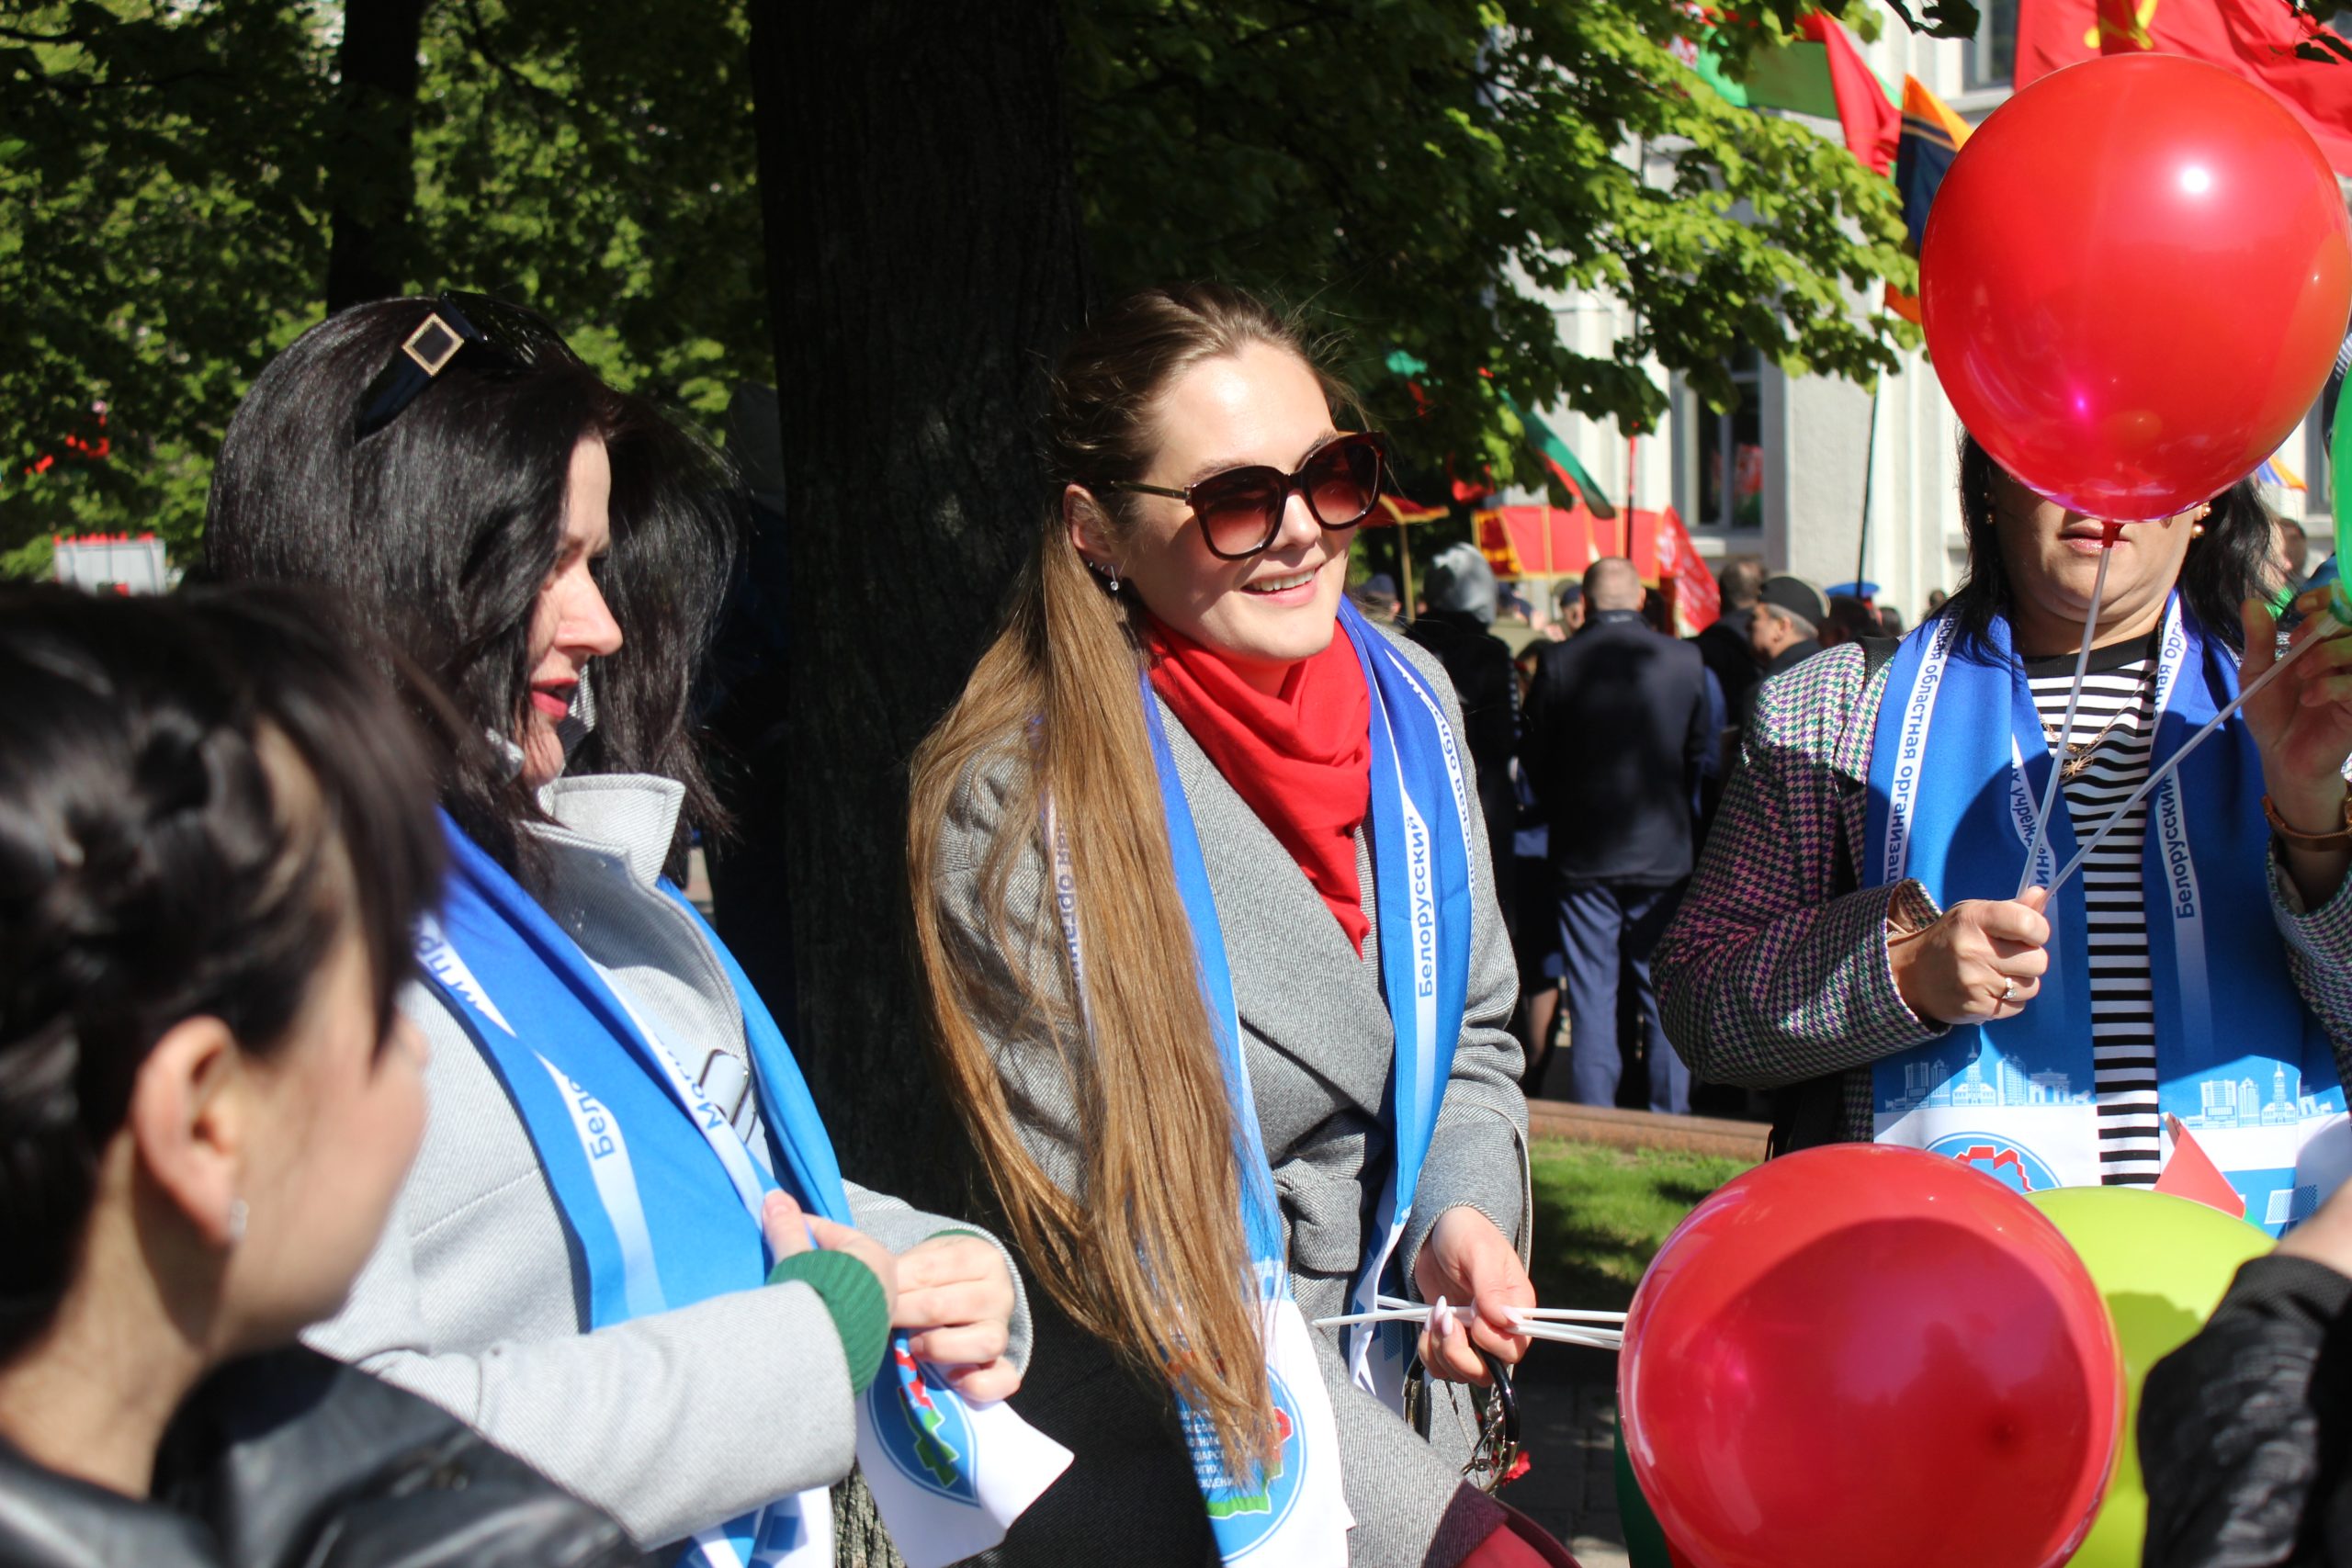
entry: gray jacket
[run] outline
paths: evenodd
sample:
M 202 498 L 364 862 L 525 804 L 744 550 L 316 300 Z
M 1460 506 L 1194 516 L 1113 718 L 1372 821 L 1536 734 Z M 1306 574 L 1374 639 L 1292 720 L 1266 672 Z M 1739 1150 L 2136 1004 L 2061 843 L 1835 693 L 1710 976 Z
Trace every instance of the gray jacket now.
M 854 1416 L 842 1346 L 823 1303 L 802 1283 L 739 1292 L 584 1333 L 585 1283 L 528 1134 L 500 1082 L 436 989 L 410 986 L 401 1002 L 430 1043 L 430 1111 L 424 1142 L 379 1244 L 340 1315 L 304 1337 L 312 1345 L 433 1400 L 616 1518 L 648 1548 L 680 1540 L 781 1496 L 841 1481 L 854 1460 Z M 653 887 L 671 844 L 682 791 L 668 779 L 606 774 L 557 782 L 541 797 L 564 827 L 537 829 L 552 868 L 543 904 L 673 1048 L 718 1047 L 746 1057 L 741 1011 L 699 927 Z M 849 1185 L 855 1225 L 895 1253 L 941 1230 L 971 1228 Z M 1026 1361 L 1025 1301 L 1015 1319 L 1013 1359 Z
M 1391 1141 L 1379 1113 L 1394 1055 L 1394 1033 L 1381 987 L 1374 888 L 1367 835 L 1358 830 L 1359 881 L 1365 910 L 1376 918 L 1361 958 L 1296 863 L 1163 705 L 1160 713 L 1198 832 L 1227 950 L 1257 1114 L 1285 1221 L 1295 1294 L 1307 1319 L 1340 1314 L 1362 1257 Z M 1435 1218 L 1453 1205 L 1477 1208 L 1526 1252 L 1529 1211 L 1521 1049 L 1506 1029 L 1517 997 L 1515 964 L 1500 920 L 1474 781 L 1470 782 L 1474 937 L 1467 1008 L 1438 1128 L 1399 1251 L 1406 1279 Z M 1434 1448 L 1346 1377 L 1335 1332 L 1316 1333 L 1338 1417 L 1346 1498 L 1357 1522 L 1350 1554 L 1356 1564 L 1446 1568 L 1496 1527 L 1498 1510 L 1458 1480 L 1466 1447 L 1440 1384 Z M 1034 844 L 1012 864 L 1005 894 L 1013 952 L 999 946 L 984 914 L 981 874 L 1023 759 L 1012 745 L 971 774 L 951 806 L 941 840 L 941 891 L 963 960 L 1012 1009 L 1023 968 L 1041 995 L 1068 996 L 1057 919 L 1045 904 L 1046 863 Z M 1078 1120 L 1058 1045 L 1045 1034 L 997 1034 L 991 1041 L 1032 1156 L 1066 1189 L 1079 1185 Z M 1441 666 L 1418 647 L 1397 644 L 1443 699 L 1448 721 L 1460 732 L 1459 705 Z

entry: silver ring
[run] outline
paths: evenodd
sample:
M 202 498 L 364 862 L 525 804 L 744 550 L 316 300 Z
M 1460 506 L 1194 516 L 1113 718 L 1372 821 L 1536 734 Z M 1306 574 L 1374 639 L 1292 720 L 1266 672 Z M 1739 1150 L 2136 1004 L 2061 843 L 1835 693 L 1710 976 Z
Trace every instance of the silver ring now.
M 2018 995 L 2018 987 L 2015 978 L 2006 978 L 2004 990 L 2000 999 L 2005 1004 L 2014 1001 Z

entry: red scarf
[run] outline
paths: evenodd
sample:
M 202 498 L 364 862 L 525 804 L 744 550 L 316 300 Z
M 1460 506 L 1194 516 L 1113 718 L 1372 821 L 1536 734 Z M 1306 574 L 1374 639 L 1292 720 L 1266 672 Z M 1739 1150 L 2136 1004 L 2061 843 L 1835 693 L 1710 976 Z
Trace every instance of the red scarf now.
M 1290 853 L 1361 954 L 1369 922 L 1361 904 L 1354 831 L 1369 812 L 1370 696 L 1358 658 L 1344 629 L 1337 627 L 1328 649 L 1291 667 L 1274 696 L 1259 692 L 1215 651 L 1155 621 L 1151 684 L 1218 771 Z

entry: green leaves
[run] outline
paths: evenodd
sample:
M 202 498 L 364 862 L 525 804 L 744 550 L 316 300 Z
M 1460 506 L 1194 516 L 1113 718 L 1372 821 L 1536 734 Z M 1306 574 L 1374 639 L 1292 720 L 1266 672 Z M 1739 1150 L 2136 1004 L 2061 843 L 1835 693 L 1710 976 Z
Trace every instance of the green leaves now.
M 1426 471 L 1451 455 L 1486 457 L 1499 478 L 1540 486 L 1544 473 L 1494 400 L 1470 394 L 1487 369 L 1529 408 L 1566 403 L 1595 417 L 1653 427 L 1666 400 L 1657 369 L 1682 370 L 1705 397 L 1730 399 L 1724 361 L 1744 342 L 1787 365 L 1867 378 L 1894 364 L 1894 326 L 1861 303 L 1903 269 L 1900 219 L 1888 184 L 1815 131 L 1727 105 L 1674 51 L 1690 14 L 1670 0 L 1096 0 L 1071 6 L 1073 116 L 1089 231 L 1106 292 L 1190 275 L 1227 276 L 1302 304 L 1348 333 L 1374 411 Z M 1599 342 L 1560 313 L 1583 288 L 1610 293 L 1630 310 L 1630 328 Z M 1804 6 L 1775 2 L 1728 8 L 1720 28 L 1747 37 L 1785 34 Z M 1426 364 L 1424 413 L 1383 360 L 1395 349 Z
M 1670 371 L 1718 402 L 1731 397 L 1724 363 L 1744 343 L 1789 366 L 1866 380 L 1889 366 L 1909 330 L 1873 308 L 1881 279 L 1912 277 L 1890 186 L 1815 131 L 1730 105 L 1677 54 L 1692 13 L 1680 0 L 1067 0 L 1066 72 L 1092 262 L 1103 292 L 1182 276 L 1222 276 L 1306 307 L 1351 342 L 1357 383 L 1424 474 L 1451 456 L 1533 486 L 1544 476 L 1479 383 L 1485 369 L 1523 403 L 1654 428 Z M 157 528 L 186 553 L 199 528 L 208 464 L 240 395 L 268 356 L 320 314 L 334 146 L 368 130 L 341 122 L 333 74 L 342 7 L 329 0 L 74 0 L 17 11 L 0 39 L 0 552 L 56 528 Z M 425 13 L 404 286 L 505 291 L 544 309 L 614 381 L 715 416 L 738 379 L 774 378 L 741 0 L 710 0 L 684 13 L 652 0 L 432 0 Z M 1716 7 L 1713 45 L 1730 73 L 1756 41 L 1786 38 L 1808 0 L 1744 0 Z M 1962 25 L 1961 0 L 1927 0 L 1906 16 L 1931 31 Z M 1395 350 L 1421 361 L 1425 412 L 1383 360 Z M 879 111 L 890 112 L 888 62 L 842 62 L 871 73 Z M 1612 330 L 1587 290 L 1624 307 Z M 1871 7 L 1843 0 L 1840 16 L 1867 28 Z
M 301 6 L 225 0 L 197 6 L 117 0 L 19 8 L 0 33 L 0 552 L 56 529 L 154 529 L 177 541 L 191 536 L 200 516 L 209 454 L 248 376 L 291 331 L 324 255 L 309 217 L 317 205 L 314 101 L 325 84 L 317 16 Z
M 1903 0 L 1887 0 L 1909 28 L 1938 38 L 1962 39 L 1973 37 L 1978 28 L 1980 18 L 1978 7 L 1969 0 L 1925 0 L 1918 17 Z
M 342 6 L 321 0 L 85 0 L 16 12 L 0 30 L 0 552 L 54 530 L 157 530 L 185 562 L 199 533 L 210 459 L 238 400 L 263 363 L 322 312 L 331 155 L 340 144 L 364 173 L 380 126 L 338 114 L 333 71 Z M 642 0 L 582 6 L 546 0 L 436 0 L 426 11 L 414 159 L 416 202 L 399 270 L 408 289 L 472 286 L 530 299 L 572 333 L 582 352 L 616 381 L 715 416 L 739 378 L 772 379 L 741 6 L 721 3 L 683 27 L 676 9 Z M 111 443 L 104 460 L 78 453 L 68 439 L 95 440 Z

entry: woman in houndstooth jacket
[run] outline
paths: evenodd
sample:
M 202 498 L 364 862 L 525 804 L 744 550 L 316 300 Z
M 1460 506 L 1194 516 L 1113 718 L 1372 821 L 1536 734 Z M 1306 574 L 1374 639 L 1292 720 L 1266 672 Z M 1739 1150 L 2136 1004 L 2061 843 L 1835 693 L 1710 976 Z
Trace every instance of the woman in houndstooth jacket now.
M 2151 1182 L 2185 1131 L 2213 1152 L 2260 1224 L 2287 1224 L 2350 1168 L 2339 1063 L 2352 1041 L 2352 854 L 2342 773 L 2352 738 L 2352 642 L 2315 619 L 2296 635 L 2328 638 L 2239 713 L 2141 804 L 2128 798 L 2197 727 L 2278 657 L 2264 580 L 2273 524 L 2247 483 L 2180 517 L 2122 526 L 2099 607 L 2079 710 L 2061 735 L 2105 528 L 2033 496 L 1969 441 L 1961 464 L 1971 576 L 1958 595 L 1898 647 L 1845 645 L 1766 683 L 1708 848 L 1657 963 L 1668 1033 L 1699 1077 L 1776 1090 L 1775 1150 L 1871 1137 L 1983 1158 L 2020 1185 Z M 2064 786 L 2027 891 L 2017 897 L 2038 805 L 2052 767 Z M 2116 830 L 2052 898 L 2052 872 L 2121 810 Z

